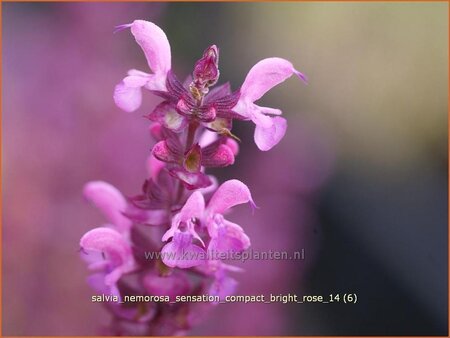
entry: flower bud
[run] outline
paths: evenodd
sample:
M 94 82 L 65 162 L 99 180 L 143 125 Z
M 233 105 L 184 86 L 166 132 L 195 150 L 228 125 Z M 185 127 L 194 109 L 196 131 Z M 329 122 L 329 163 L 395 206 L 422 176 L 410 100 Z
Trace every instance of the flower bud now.
M 194 67 L 193 75 L 194 81 L 196 86 L 201 87 L 209 87 L 215 84 L 219 77 L 219 71 L 218 67 L 219 53 L 218 49 L 214 44 L 206 49 L 201 59 L 197 61 Z

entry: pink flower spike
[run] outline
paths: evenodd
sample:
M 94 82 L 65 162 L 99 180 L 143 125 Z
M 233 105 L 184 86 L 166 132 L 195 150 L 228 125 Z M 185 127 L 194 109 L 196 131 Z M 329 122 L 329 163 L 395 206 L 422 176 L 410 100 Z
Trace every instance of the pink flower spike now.
M 101 181 L 93 181 L 85 185 L 83 192 L 85 197 L 99 209 L 100 209 L 109 221 L 116 226 L 118 231 L 122 233 L 128 232 L 132 224 L 131 220 L 124 216 L 127 208 L 127 203 L 124 197 L 115 187 L 108 183 Z
M 269 150 L 278 143 L 284 136 L 286 132 L 287 127 L 287 123 L 286 119 L 277 116 L 277 117 L 272 118 L 273 123 L 271 127 L 267 128 L 257 125 L 255 129 L 254 139 L 256 144 L 260 150 L 265 151 Z
M 188 233 L 176 232 L 171 242 L 167 244 L 162 248 L 161 253 L 162 260 L 164 264 L 170 267 L 189 268 L 200 265 L 202 264 L 204 260 L 206 255 L 204 250 L 200 247 L 192 243 L 193 237 L 191 234 Z
M 207 211 L 210 215 L 217 214 L 223 214 L 227 210 L 233 206 L 249 202 L 253 206 L 255 206 L 249 188 L 245 184 L 238 180 L 234 179 L 233 180 L 229 180 L 223 183 L 214 194 L 210 200 L 207 207 Z

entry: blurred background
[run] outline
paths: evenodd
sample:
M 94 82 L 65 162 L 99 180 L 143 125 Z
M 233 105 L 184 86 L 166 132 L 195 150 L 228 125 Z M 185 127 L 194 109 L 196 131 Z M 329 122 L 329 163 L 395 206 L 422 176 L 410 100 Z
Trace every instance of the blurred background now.
M 146 92 L 141 110 L 127 115 L 113 105 L 112 90 L 130 67 L 148 71 L 144 56 L 128 31 L 112 35 L 113 27 L 139 18 L 153 21 L 165 30 L 171 44 L 173 67 L 180 78 L 188 75 L 206 47 L 214 43 L 220 47 L 221 84 L 228 79 L 237 90 L 251 67 L 262 58 L 276 56 L 287 58 L 311 79 L 308 86 L 292 79 L 275 88 L 260 101 L 264 105 L 281 108 L 289 122 L 286 138 L 270 152 L 259 152 L 253 142 L 253 126 L 249 123 L 235 123 L 234 132 L 243 140 L 235 166 L 215 172 L 221 180 L 237 177 L 249 185 L 259 208 L 253 217 L 247 208 L 241 208 L 229 218 L 242 225 L 252 239 L 254 250 L 306 250 L 304 261 L 254 261 L 241 264 L 247 272 L 235 276 L 240 282 L 238 294 L 287 293 L 314 295 L 357 293 L 358 304 L 230 304 L 218 306 L 191 334 L 227 335 L 447 335 L 447 244 L 448 234 L 447 219 L 448 3 L 3 3 L 3 32 L 2 69 L 3 335 L 96 335 L 100 326 L 109 322 L 109 314 L 90 300 L 91 291 L 85 281 L 88 271 L 78 255 L 78 242 L 83 233 L 104 222 L 99 212 L 82 199 L 82 185 L 91 180 L 107 180 L 128 196 L 138 192 L 146 175 L 144 163 L 152 145 L 148 132 L 148 121 L 142 118 L 158 101 Z

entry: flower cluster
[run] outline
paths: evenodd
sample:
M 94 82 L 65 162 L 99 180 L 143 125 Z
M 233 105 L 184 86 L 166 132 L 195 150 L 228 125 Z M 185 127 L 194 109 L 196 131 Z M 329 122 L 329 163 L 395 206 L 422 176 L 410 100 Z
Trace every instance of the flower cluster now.
M 295 75 L 305 81 L 305 76 L 296 70 L 289 61 L 279 58 L 267 58 L 257 63 L 250 71 L 240 89 L 233 92 L 228 82 L 214 88 L 219 78 L 219 49 L 214 45 L 208 47 L 194 66 L 192 74 L 182 83 L 171 70 L 171 49 L 165 33 L 152 22 L 137 20 L 130 24 L 118 26 L 117 30 L 129 29 L 145 54 L 151 73 L 147 73 L 133 69 L 115 88 L 114 99 L 117 106 L 128 113 L 140 108 L 143 88 L 160 97 L 162 101 L 146 117 L 151 121 L 150 132 L 156 142 L 147 162 L 148 174 L 140 194 L 127 198 L 108 183 L 97 181 L 88 183 L 84 190 L 84 196 L 103 212 L 109 223 L 85 233 L 80 242 L 81 254 L 94 272 L 87 280 L 97 292 L 115 296 L 120 300 L 125 295 L 175 296 L 208 294 L 222 298 L 234 292 L 237 282 L 229 273 L 242 270 L 216 258 L 218 253 L 241 252 L 249 248 L 250 240 L 241 226 L 226 219 L 225 215 L 234 206 L 247 203 L 255 207 L 249 188 L 238 180 L 229 180 L 219 186 L 216 178 L 205 173 L 206 168 L 232 166 L 239 151 L 238 138 L 231 132 L 233 121 L 252 121 L 255 125 L 254 141 L 260 150 L 267 151 L 278 143 L 285 134 L 287 125 L 279 109 L 258 106 L 255 102 L 274 86 Z M 200 305 L 191 303 L 143 303 L 123 304 L 111 301 L 108 305 L 115 318 L 110 329 L 109 334 L 180 334 L 189 329 L 206 309 L 212 307 L 214 303 Z M 156 259 L 147 259 L 145 252 L 160 252 Z

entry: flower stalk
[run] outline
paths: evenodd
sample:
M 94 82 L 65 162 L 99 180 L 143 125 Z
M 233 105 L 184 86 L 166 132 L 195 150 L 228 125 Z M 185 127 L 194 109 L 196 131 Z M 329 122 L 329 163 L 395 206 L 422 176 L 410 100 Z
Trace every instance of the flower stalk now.
M 251 241 L 241 226 L 224 217 L 235 206 L 247 203 L 255 207 L 250 190 L 243 182 L 233 179 L 219 185 L 216 178 L 206 173 L 207 168 L 232 166 L 239 151 L 238 137 L 231 133 L 234 121 L 251 121 L 256 124 L 254 137 L 257 147 L 263 151 L 269 150 L 281 140 L 286 131 L 287 124 L 279 109 L 258 106 L 254 103 L 270 89 L 293 75 L 305 80 L 305 76 L 296 70 L 289 61 L 279 58 L 268 58 L 257 63 L 250 71 L 241 87 L 233 92 L 228 83 L 214 87 L 219 81 L 219 49 L 214 45 L 208 47 L 194 66 L 190 83 L 184 86 L 171 70 L 171 56 L 170 45 L 164 32 L 156 25 L 147 21 L 137 20 L 130 24 L 118 26 L 118 30 L 129 29 L 144 52 L 152 74 L 132 69 L 114 89 L 114 100 L 118 107 L 127 112 L 135 111 L 141 106 L 143 89 L 164 99 L 147 117 L 151 121 L 150 130 L 155 142 L 147 162 L 148 176 L 139 195 L 126 198 L 110 184 L 101 181 L 89 182 L 84 189 L 84 196 L 103 212 L 108 222 L 103 226 L 90 230 L 80 239 L 81 255 L 93 272 L 87 281 L 98 293 L 116 296 L 120 301 L 129 295 L 168 297 L 169 301 L 161 303 L 143 302 L 128 304 L 117 302 L 105 304 L 114 318 L 107 332 L 112 335 L 162 335 L 185 334 L 210 309 L 216 307 L 217 301 L 200 304 L 172 302 L 176 296 L 209 294 L 221 300 L 234 293 L 238 282 L 232 275 L 243 270 L 216 258 L 218 253 L 241 253 L 250 247 Z M 159 252 L 159 259 L 146 259 L 145 252 Z

